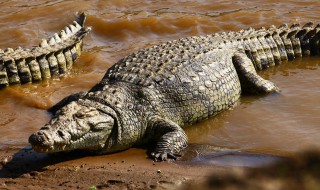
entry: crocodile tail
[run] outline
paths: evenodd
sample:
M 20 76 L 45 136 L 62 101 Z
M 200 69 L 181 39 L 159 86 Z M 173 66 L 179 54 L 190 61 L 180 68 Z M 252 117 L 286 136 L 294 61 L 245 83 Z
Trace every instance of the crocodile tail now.
M 86 14 L 84 12 L 80 12 L 82 13 L 79 13 L 75 21 L 82 27 L 84 27 L 84 24 L 86 20 Z
M 293 24 L 290 26 L 284 24 L 278 27 L 272 26 L 267 29 L 264 28 L 247 32 L 239 31 L 242 35 L 242 40 L 239 40 L 243 43 L 243 47 L 247 50 L 246 52 L 254 64 L 256 70 L 262 70 L 275 65 L 281 64 L 282 61 L 292 60 L 299 57 L 304 57 L 312 55 L 320 55 L 320 24 L 314 26 L 313 22 L 309 22 L 302 26 L 299 24 Z
M 91 31 L 91 27 L 84 27 L 86 16 L 84 13 L 80 13 L 73 23 L 67 26 L 58 33 L 56 33 L 51 37 L 47 39 L 42 39 L 39 46 L 28 49 L 19 47 L 15 49 L 8 48 L 5 50 L 0 50 L 0 87 L 4 87 L 9 85 L 26 83 L 44 80 L 54 77 L 58 77 L 66 73 L 71 69 L 73 64 L 80 55 L 82 50 L 82 39 Z

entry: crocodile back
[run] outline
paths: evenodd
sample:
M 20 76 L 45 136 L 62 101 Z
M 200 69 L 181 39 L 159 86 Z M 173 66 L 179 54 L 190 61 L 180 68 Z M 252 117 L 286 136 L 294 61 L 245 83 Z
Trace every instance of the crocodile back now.
M 232 62 L 233 49 L 214 49 L 212 41 L 204 37 L 191 37 L 183 39 L 169 42 L 140 51 L 121 60 L 110 68 L 105 75 L 104 80 L 110 83 L 118 83 L 123 82 L 131 84 L 135 88 L 139 88 L 143 98 L 150 104 L 154 113 L 161 116 L 172 120 L 183 126 L 187 126 L 216 114 L 232 106 L 239 98 L 241 92 L 240 83 L 235 69 Z
M 283 25 L 277 28 L 273 26 L 266 28 L 255 29 L 251 28 L 235 32 L 223 32 L 205 36 L 185 38 L 164 43 L 147 49 L 143 49 L 122 59 L 110 68 L 104 77 L 103 81 L 113 82 L 111 83 L 124 82 L 139 87 L 143 94 L 142 98 L 147 99 L 149 104 L 153 107 L 154 112 L 179 123 L 180 125 L 185 126 L 204 119 L 228 108 L 234 104 L 239 98 L 241 91 L 240 83 L 235 69 L 232 63 L 232 57 L 237 50 L 241 49 L 245 51 L 251 60 L 256 70 L 262 70 L 288 60 L 294 59 L 296 57 L 306 56 L 319 54 L 319 45 L 320 25 L 315 26 L 311 23 L 308 23 L 302 27 L 298 24 L 289 25 Z

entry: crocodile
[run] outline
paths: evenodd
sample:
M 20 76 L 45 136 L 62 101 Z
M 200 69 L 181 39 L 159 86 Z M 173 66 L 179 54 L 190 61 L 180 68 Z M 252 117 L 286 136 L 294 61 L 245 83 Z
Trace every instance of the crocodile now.
M 39 45 L 31 49 L 19 47 L 15 49 L 9 48 L 4 50 L 0 49 L 0 88 L 11 85 L 29 83 L 39 81 L 63 75 L 69 71 L 76 60 L 81 54 L 82 48 L 83 38 L 90 32 L 91 28 L 89 27 L 83 27 L 87 16 L 83 13 L 80 13 L 72 24 L 68 25 L 58 33 L 56 33 L 51 37 L 47 39 L 42 39 Z
M 68 96 L 49 109 L 53 115 L 48 123 L 29 137 L 29 142 L 34 150 L 42 153 L 67 152 L 78 149 L 84 150 L 96 154 L 103 154 L 121 151 L 134 146 L 148 145 L 153 147 L 148 156 L 158 161 L 178 158 L 181 151 L 187 147 L 188 139 L 183 129 L 195 123 L 213 116 L 236 105 L 241 95 L 245 93 L 257 93 L 261 94 L 280 93 L 280 89 L 273 83 L 260 77 L 257 72 L 303 56 L 319 55 L 320 25 L 315 25 L 311 22 L 304 25 L 294 24 L 290 26 L 286 24 L 276 27 L 254 29 L 250 28 L 238 31 L 214 33 L 206 36 L 194 36 L 171 41 L 140 50 L 120 60 L 108 69 L 102 80 L 87 92 L 81 92 Z

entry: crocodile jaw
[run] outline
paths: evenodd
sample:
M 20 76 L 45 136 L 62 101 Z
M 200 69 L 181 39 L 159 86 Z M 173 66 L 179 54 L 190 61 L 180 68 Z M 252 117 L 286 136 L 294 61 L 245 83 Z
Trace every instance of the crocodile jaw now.
M 43 131 L 38 131 L 30 136 L 29 141 L 31 144 L 33 149 L 38 152 L 43 153 L 44 153 L 67 152 L 73 150 L 79 149 L 86 150 L 99 150 L 103 148 L 105 143 L 108 136 L 108 132 L 104 132 L 105 135 L 101 134 L 88 132 L 88 133 L 79 138 L 75 140 L 71 140 L 71 139 L 62 143 L 57 141 L 55 142 L 52 137 L 45 139 L 42 138 L 43 134 L 44 134 Z

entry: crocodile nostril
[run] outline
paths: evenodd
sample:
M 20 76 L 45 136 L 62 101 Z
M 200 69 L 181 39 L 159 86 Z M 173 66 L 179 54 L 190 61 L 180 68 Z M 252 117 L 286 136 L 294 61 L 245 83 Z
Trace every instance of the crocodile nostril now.
M 61 130 L 59 130 L 57 131 L 59 136 L 62 137 L 66 136 L 65 135 Z
M 33 134 L 29 137 L 29 143 L 31 143 L 33 145 L 41 145 L 48 141 L 48 138 L 46 134 L 42 131 L 39 131 Z

